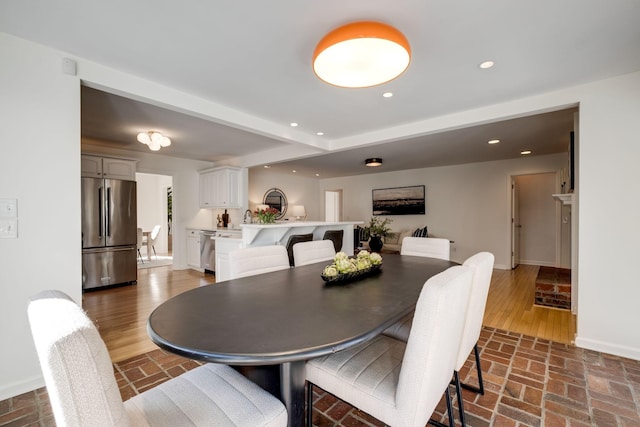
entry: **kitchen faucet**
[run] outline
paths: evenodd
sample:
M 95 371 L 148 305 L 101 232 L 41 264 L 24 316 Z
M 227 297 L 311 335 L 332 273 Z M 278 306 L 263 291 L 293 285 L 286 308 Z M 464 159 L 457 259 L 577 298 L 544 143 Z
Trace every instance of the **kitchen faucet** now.
M 251 223 L 252 213 L 253 212 L 249 209 L 247 209 L 244 214 L 243 219 L 243 223 L 247 224 L 247 212 L 249 215 L 249 223 Z

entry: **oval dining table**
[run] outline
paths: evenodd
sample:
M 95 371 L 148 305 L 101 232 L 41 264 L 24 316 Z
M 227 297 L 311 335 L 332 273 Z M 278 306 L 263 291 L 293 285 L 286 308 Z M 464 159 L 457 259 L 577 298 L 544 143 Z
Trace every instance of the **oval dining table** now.
M 326 283 L 321 277 L 322 268 L 330 262 L 314 264 L 212 284 L 187 291 L 164 302 L 153 311 L 148 320 L 148 332 L 153 342 L 170 352 L 192 359 L 235 366 L 270 366 L 279 372 L 279 397 L 287 407 L 289 426 L 304 426 L 304 413 L 305 361 L 345 349 L 371 339 L 413 310 L 424 283 L 431 277 L 457 263 L 431 258 L 385 254 L 380 272 L 346 283 Z

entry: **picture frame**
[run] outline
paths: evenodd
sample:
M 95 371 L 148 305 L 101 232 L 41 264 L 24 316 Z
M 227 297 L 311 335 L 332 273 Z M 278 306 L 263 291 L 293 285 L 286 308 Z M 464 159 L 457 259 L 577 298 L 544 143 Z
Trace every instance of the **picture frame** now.
M 397 187 L 378 189 L 372 189 L 372 210 L 374 216 L 387 215 L 422 215 L 426 213 L 425 194 L 425 185 L 418 185 L 416 186 Z

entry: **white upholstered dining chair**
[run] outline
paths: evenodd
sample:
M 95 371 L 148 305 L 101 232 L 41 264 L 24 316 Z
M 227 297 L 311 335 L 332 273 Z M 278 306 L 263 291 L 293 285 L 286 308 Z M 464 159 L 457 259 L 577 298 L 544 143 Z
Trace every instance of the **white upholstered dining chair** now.
M 309 383 L 308 398 L 308 425 L 311 425 L 312 403 L 312 389 L 315 384 L 330 393 L 391 426 L 422 427 L 427 423 L 444 392 L 449 403 L 448 388 L 460 345 L 472 280 L 472 273 L 469 267 L 455 266 L 429 279 L 423 287 L 416 306 L 413 326 L 406 344 L 382 334 L 364 344 L 311 360 L 306 365 L 306 378 Z
M 494 255 L 488 252 L 480 252 L 468 258 L 463 264 L 473 270 L 473 279 L 460 350 L 456 358 L 456 365 L 453 373 L 461 422 L 462 426 L 466 425 L 461 391 L 461 387 L 484 395 L 484 389 L 478 344 L 479 339 L 494 265 Z M 461 383 L 459 377 L 459 373 L 472 350 L 474 353 L 479 387 Z M 412 326 L 413 315 L 408 315 L 401 321 L 384 331 L 385 335 L 404 341 L 408 340 L 410 330 Z
M 448 239 L 427 237 L 405 237 L 402 241 L 400 255 L 409 255 L 436 258 L 446 260 L 450 260 L 450 242 Z
M 269 246 L 249 247 L 234 250 L 229 253 L 229 261 L 230 279 L 234 279 L 290 268 L 288 253 L 284 246 L 274 245 Z
M 419 256 L 428 257 L 446 260 L 450 260 L 450 241 L 447 239 L 440 238 L 406 237 L 402 240 L 401 251 L 401 255 Z M 383 333 L 388 336 L 405 341 L 407 340 L 413 317 L 413 313 L 409 313 L 393 325 L 386 329 Z
M 495 260 L 494 255 L 488 252 L 480 252 L 466 259 L 463 265 L 473 269 L 473 278 L 471 292 L 460 349 L 458 354 L 454 372 L 454 378 L 462 427 L 466 425 L 462 398 L 461 387 L 484 395 L 484 388 L 479 353 L 478 342 L 482 328 L 482 324 Z M 472 351 L 474 352 L 479 387 L 460 383 L 459 373 Z
M 296 243 L 293 247 L 294 266 L 301 266 L 318 262 L 332 260 L 335 256 L 336 253 L 334 244 L 332 240 L 315 240 L 313 241 Z
M 165 382 L 123 402 L 121 397 L 107 349 L 96 328 L 84 312 L 70 297 L 59 291 L 45 291 L 31 297 L 28 308 L 28 314 L 32 332 L 57 426 L 211 426 L 287 426 L 287 411 L 280 401 L 226 365 L 206 364 Z

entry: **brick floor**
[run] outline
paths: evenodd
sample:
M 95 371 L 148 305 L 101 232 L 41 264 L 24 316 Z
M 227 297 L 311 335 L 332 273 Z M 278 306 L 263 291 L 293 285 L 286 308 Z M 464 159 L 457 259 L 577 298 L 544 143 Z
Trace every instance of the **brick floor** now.
M 494 426 L 499 427 L 543 426 L 547 427 L 618 426 L 627 427 L 640 426 L 640 361 L 617 357 L 492 328 L 484 328 L 480 338 L 481 356 L 486 391 L 484 397 L 465 390 L 463 394 L 467 424 L 474 427 Z M 200 363 L 170 354 L 159 349 L 113 365 L 123 400 L 198 366 Z M 0 426 L 23 427 L 42 427 L 55 426 L 46 390 L 39 389 L 0 402 Z M 368 427 L 385 425 L 316 387 L 314 391 L 314 425 L 321 427 Z M 462 381 L 477 384 L 477 373 L 471 356 L 460 373 Z M 446 423 L 445 404 L 441 400 L 433 417 Z

